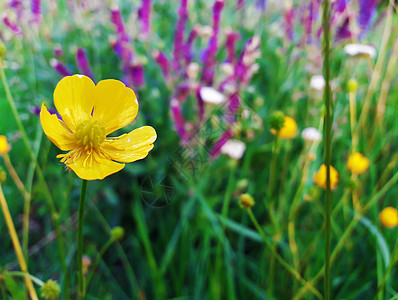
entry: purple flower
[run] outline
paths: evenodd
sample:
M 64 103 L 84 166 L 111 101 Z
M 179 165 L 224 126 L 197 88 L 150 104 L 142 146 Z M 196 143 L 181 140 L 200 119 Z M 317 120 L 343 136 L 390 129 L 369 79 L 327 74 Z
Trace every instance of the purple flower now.
M 41 14 L 41 1 L 39 0 L 31 0 L 31 10 L 33 14 L 35 23 L 39 23 Z
M 132 86 L 140 86 L 144 84 L 145 83 L 144 70 L 142 65 L 140 64 L 131 64 L 125 71 L 126 75 L 129 80 L 128 80 Z
M 266 0 L 256 0 L 255 5 L 258 8 L 263 11 L 265 11 L 266 7 Z
M 63 64 L 58 60 L 54 58 L 53 57 L 50 61 L 50 64 L 53 69 L 60 75 L 63 77 L 73 75 L 69 71 L 64 64 Z
M 178 135 L 185 141 L 187 140 L 187 134 L 185 130 L 185 125 L 184 119 L 182 115 L 181 108 L 179 101 L 176 99 L 172 99 L 170 105 L 172 113 L 173 118 L 175 122 L 174 123 L 175 130 L 176 130 Z
M 236 52 L 235 45 L 236 41 L 238 40 L 240 36 L 239 33 L 232 31 L 231 31 L 227 33 L 226 45 L 227 55 L 227 57 L 228 61 L 233 64 L 235 61 L 235 50 Z
M 361 28 L 363 32 L 367 31 L 369 27 L 372 20 L 372 18 L 376 10 L 376 6 L 378 2 L 378 0 L 358 0 L 359 8 L 359 12 L 358 23 Z
M 345 21 L 343 23 L 340 27 L 337 28 L 336 35 L 336 41 L 337 41 L 350 38 L 352 37 L 352 34 L 350 30 L 350 21 L 349 17 L 346 17 Z
M 204 117 L 205 110 L 205 106 L 204 101 L 202 97 L 200 92 L 201 86 L 198 86 L 196 90 L 196 94 L 198 107 L 199 111 L 199 121 L 202 122 Z
M 76 55 L 76 60 L 79 71 L 83 74 L 91 78 L 92 79 L 94 79 L 92 71 L 87 58 L 85 50 L 82 48 L 78 48 Z
M 32 106 L 30 110 L 31 113 L 37 116 L 40 116 L 41 111 L 41 107 L 39 106 Z M 58 119 L 62 120 L 62 118 L 56 110 L 50 107 L 47 107 L 48 112 L 52 115 L 57 115 Z
M 150 18 L 151 4 L 151 0 L 143 0 L 142 3 L 142 4 L 138 11 L 138 16 L 141 21 L 141 30 L 143 35 L 145 35 L 149 34 L 150 30 Z
M 121 59 L 124 65 L 125 64 L 130 64 L 133 59 L 133 54 L 130 48 L 129 47 L 127 42 L 124 42 L 119 39 L 110 39 L 110 44 L 113 49 L 115 52 Z
M 216 64 L 217 43 L 219 30 L 219 24 L 221 15 L 221 11 L 224 5 L 224 0 L 218 0 L 214 3 L 213 10 L 213 34 L 209 41 L 208 46 L 204 54 L 204 66 L 202 74 L 202 81 L 207 85 L 212 85 L 214 77 L 214 68 Z
M 61 57 L 63 54 L 63 50 L 61 46 L 56 46 L 53 50 L 53 55 L 56 57 Z
M 156 62 L 160 67 L 165 77 L 168 78 L 169 74 L 169 64 L 168 60 L 166 56 L 163 52 L 155 50 L 152 54 L 152 56 Z
M 232 131 L 230 130 L 226 130 L 215 144 L 210 152 L 210 156 L 213 157 L 214 157 L 218 156 L 220 152 L 222 147 L 233 135 Z
M 178 15 L 179 17 L 177 21 L 174 39 L 173 60 L 173 68 L 178 69 L 176 70 L 180 69 L 180 59 L 182 58 L 182 54 L 184 50 L 184 42 L 183 44 L 184 34 L 185 28 L 188 17 L 187 6 L 187 0 L 181 0 L 181 5 L 178 11 Z
M 293 24 L 295 16 L 295 12 L 293 7 L 290 7 L 284 14 L 284 18 L 286 35 L 288 36 L 290 41 L 293 41 L 294 37 L 294 24 Z
M 188 37 L 185 47 L 185 58 L 186 64 L 189 64 L 191 61 L 193 57 L 192 48 L 193 43 L 197 36 L 198 36 L 199 30 L 197 26 L 195 26 L 191 31 Z
M 122 17 L 120 10 L 116 7 L 113 7 L 111 10 L 111 21 L 114 25 L 116 29 L 116 32 L 119 36 L 122 42 L 128 42 L 129 39 L 127 33 L 126 33 Z
M 4 16 L 3 19 L 3 23 L 17 35 L 22 35 L 22 32 L 18 26 L 10 21 L 7 16 Z
M 243 8 L 244 4 L 245 4 L 245 0 L 237 0 L 236 4 L 236 8 L 234 9 L 238 10 L 242 8 Z

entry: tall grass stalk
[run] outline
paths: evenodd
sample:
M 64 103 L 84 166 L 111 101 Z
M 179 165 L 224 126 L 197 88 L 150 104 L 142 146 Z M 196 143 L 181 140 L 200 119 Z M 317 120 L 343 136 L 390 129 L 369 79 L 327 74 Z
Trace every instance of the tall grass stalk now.
M 85 204 L 87 185 L 87 180 L 82 179 L 82 182 L 80 198 L 79 206 L 79 210 L 78 233 L 78 250 L 77 254 L 78 274 L 78 298 L 79 300 L 83 300 L 85 297 L 84 278 L 82 261 L 83 251 L 83 230 L 84 216 Z
M 331 197 L 330 174 L 332 139 L 332 104 L 330 82 L 330 4 L 330 0 L 323 0 L 323 16 L 322 20 L 324 37 L 323 35 L 323 71 L 325 82 L 325 86 L 324 95 L 326 111 L 325 124 L 325 163 L 327 167 L 326 180 L 326 202 L 325 206 L 326 226 L 325 256 L 325 281 L 324 286 L 325 290 L 324 295 L 324 299 L 329 300 L 330 298 L 330 251 L 331 229 Z

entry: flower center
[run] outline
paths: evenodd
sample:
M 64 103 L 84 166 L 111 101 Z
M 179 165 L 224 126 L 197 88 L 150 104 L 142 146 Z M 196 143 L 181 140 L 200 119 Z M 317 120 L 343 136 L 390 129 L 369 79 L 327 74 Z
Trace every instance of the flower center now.
M 82 122 L 77 126 L 75 135 L 77 142 L 87 150 L 91 148 L 96 148 L 102 144 L 105 140 L 106 136 L 104 127 L 101 126 L 98 120 L 89 119 Z

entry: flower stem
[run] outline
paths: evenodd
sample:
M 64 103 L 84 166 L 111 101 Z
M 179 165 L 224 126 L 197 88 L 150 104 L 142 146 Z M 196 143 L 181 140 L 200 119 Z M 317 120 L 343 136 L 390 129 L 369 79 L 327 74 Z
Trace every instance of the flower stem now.
M 332 108 L 330 82 L 330 0 L 324 0 L 323 3 L 323 19 L 322 17 L 324 34 L 323 45 L 323 70 L 325 81 L 325 90 L 324 94 L 326 110 L 325 127 L 325 162 L 327 167 L 326 182 L 326 203 L 325 207 L 326 223 L 325 261 L 325 280 L 324 287 L 325 285 L 324 300 L 330 300 L 330 257 L 331 223 L 331 198 L 330 175 L 331 156 L 332 124 Z
M 9 211 L 7 203 L 0 184 L 0 205 L 3 212 L 4 216 L 10 235 L 19 264 L 22 271 L 26 274 L 28 274 L 28 270 L 21 247 L 10 212 Z M 29 294 L 32 300 L 38 300 L 38 298 L 31 279 L 25 276 L 25 282 L 29 292 Z
M 85 298 L 84 281 L 82 261 L 83 251 L 83 226 L 84 216 L 85 202 L 87 186 L 87 180 L 82 179 L 82 183 L 80 199 L 79 208 L 78 235 L 78 251 L 77 255 L 78 269 L 78 298 L 79 300 L 83 300 Z

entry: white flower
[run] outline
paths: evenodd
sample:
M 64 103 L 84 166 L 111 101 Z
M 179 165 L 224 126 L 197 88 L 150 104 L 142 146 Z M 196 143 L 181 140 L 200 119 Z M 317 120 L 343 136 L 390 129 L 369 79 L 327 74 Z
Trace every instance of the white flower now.
M 301 135 L 304 140 L 307 141 L 321 141 L 322 139 L 322 135 L 316 128 L 312 127 L 308 127 L 303 130 Z
M 376 55 L 376 48 L 370 45 L 354 44 L 349 44 L 344 47 L 344 49 L 345 53 L 350 56 L 354 57 L 363 56 L 371 58 L 374 58 Z
M 325 81 L 323 76 L 321 75 L 315 75 L 311 77 L 310 83 L 310 87 L 315 90 L 318 91 L 323 91 L 323 90 L 325 86 Z
M 234 140 L 230 139 L 223 145 L 221 149 L 221 153 L 224 154 L 228 155 L 230 158 L 235 159 L 241 159 L 245 151 L 246 147 L 245 143 L 242 142 L 238 140 Z
M 187 67 L 187 74 L 190 79 L 196 79 L 200 68 L 198 63 L 192 62 Z
M 200 95 L 204 102 L 217 105 L 220 104 L 221 104 L 226 101 L 226 99 L 224 95 L 217 90 L 211 87 L 201 87 L 200 90 Z

